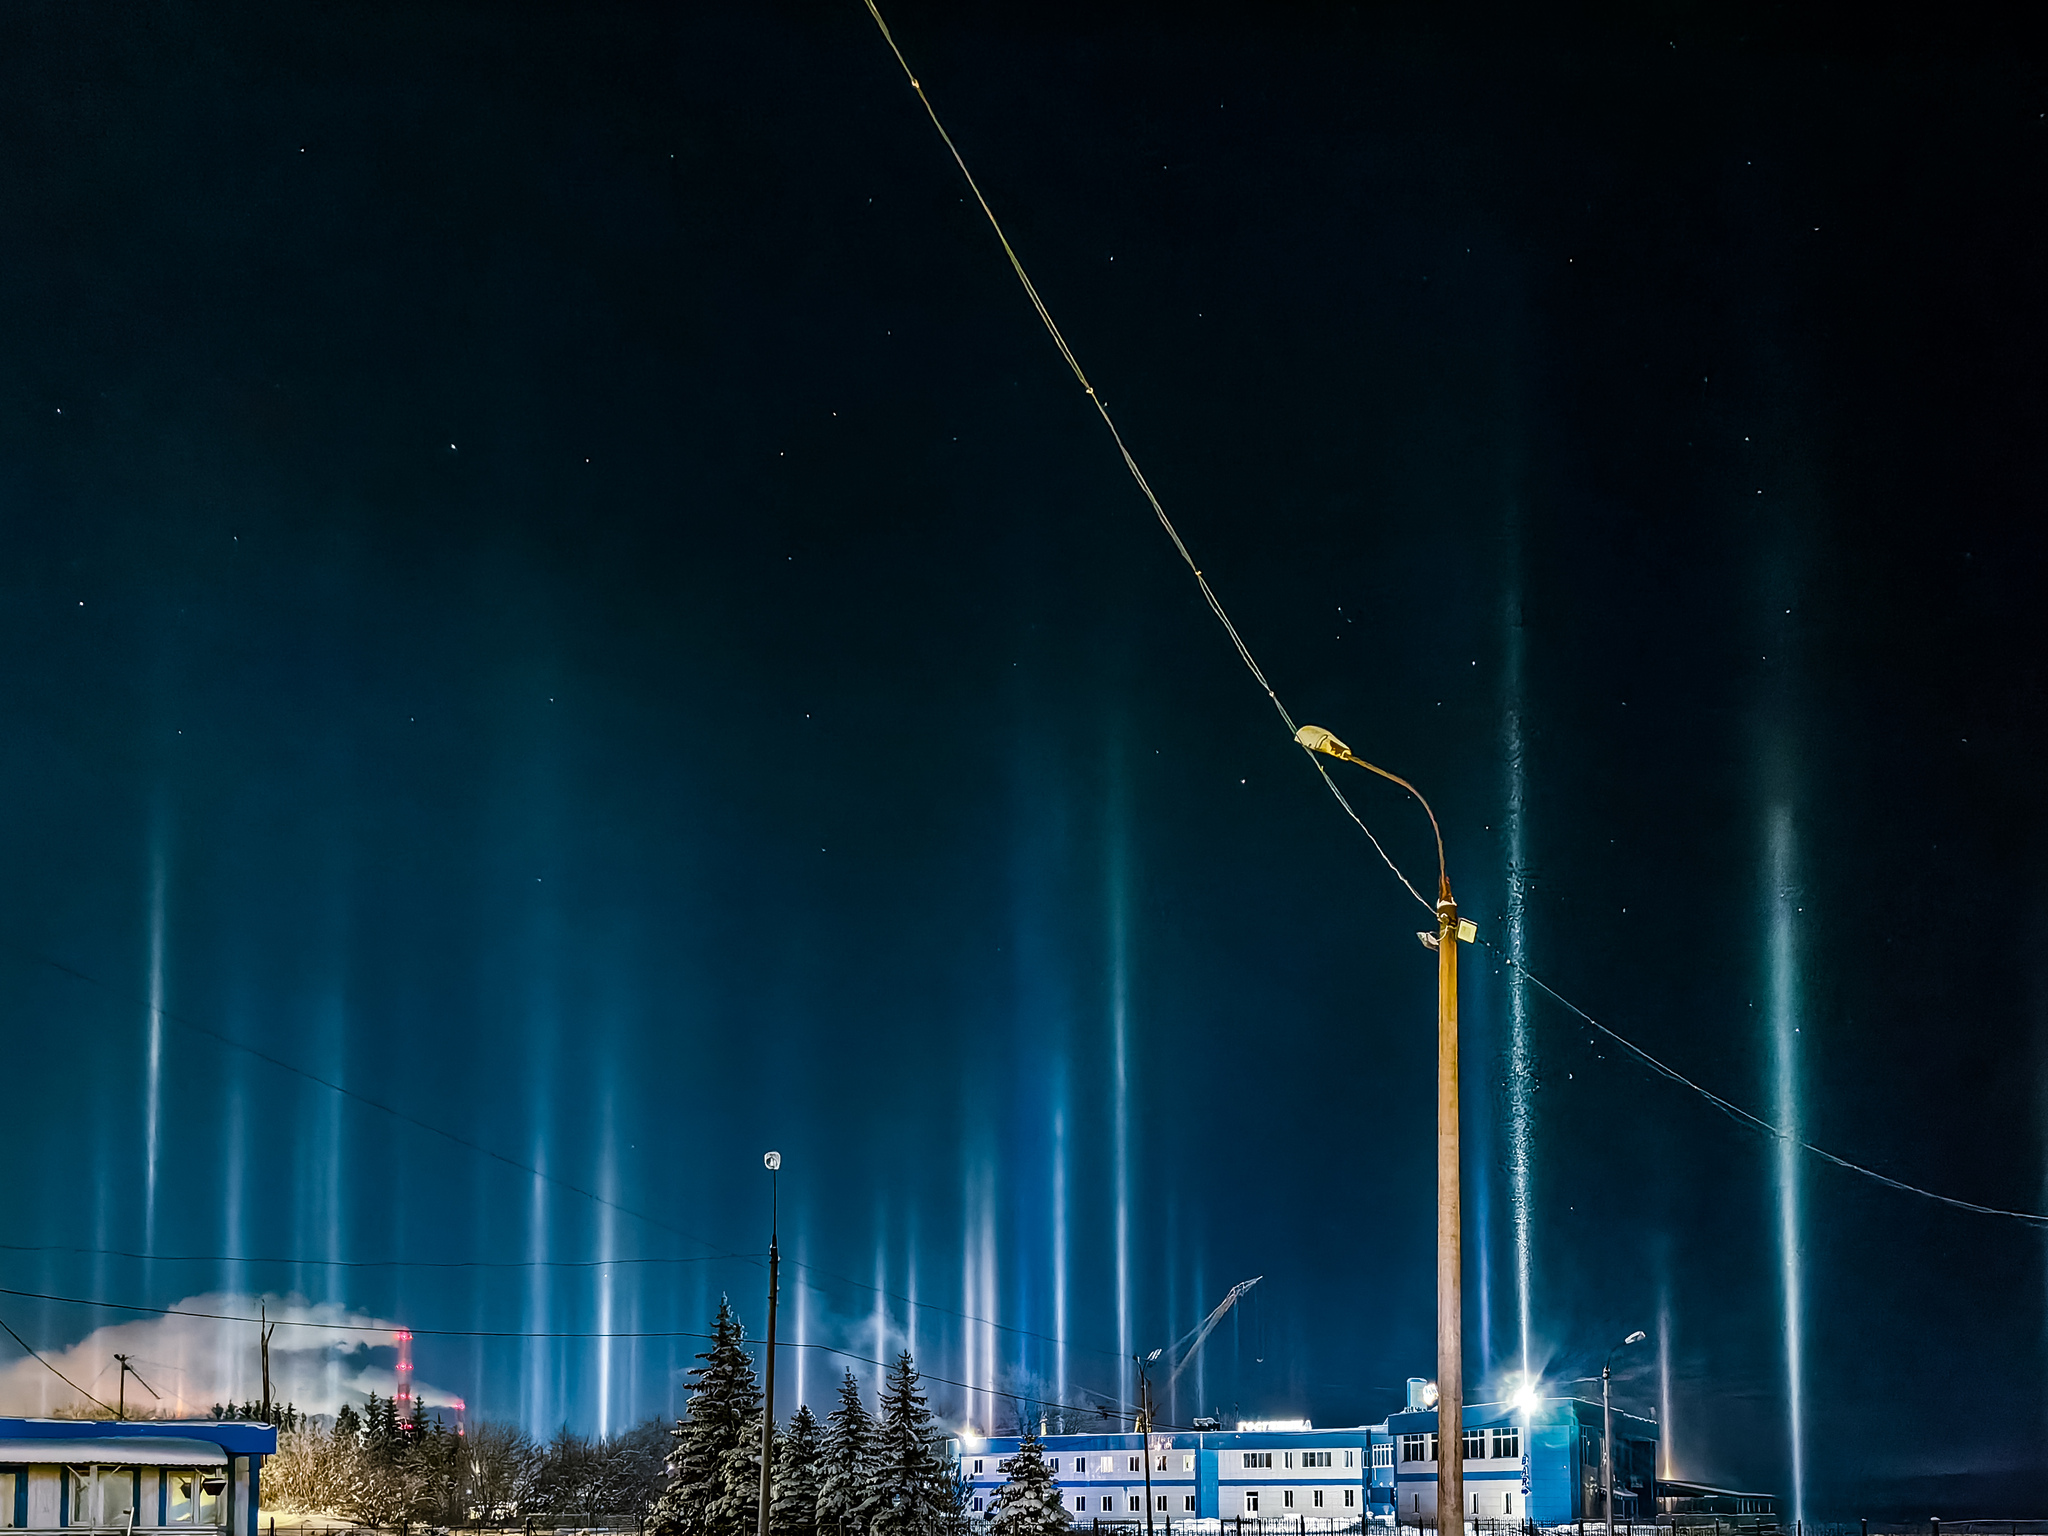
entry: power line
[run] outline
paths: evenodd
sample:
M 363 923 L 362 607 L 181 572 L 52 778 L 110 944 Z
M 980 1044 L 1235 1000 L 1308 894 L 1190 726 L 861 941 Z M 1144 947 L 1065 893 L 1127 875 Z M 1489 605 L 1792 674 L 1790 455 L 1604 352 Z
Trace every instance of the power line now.
M 1028 275 L 997 218 L 882 17 L 875 0 L 863 2 L 991 226 L 1012 269 L 1056 347 L 1105 424 L 1124 463 L 1249 672 L 1275 708 L 1291 737 L 1296 737 L 1296 725 L 1181 538 Z M 2048 1228 L 2048 1216 L 1993 1207 L 1948 1196 L 1892 1178 L 1799 1139 L 1702 1087 L 1603 1025 L 1520 965 L 1519 971 L 1567 1009 L 1629 1050 L 1660 1074 L 1695 1091 L 1729 1115 L 1782 1141 L 1789 1141 L 1825 1161 L 1899 1191 L 1917 1195 L 1972 1213 L 2005 1217 Z M 1436 910 L 1401 870 L 1335 783 L 1316 753 L 1304 747 L 1333 797 L 1366 836 L 1397 879 L 1427 910 Z
M 89 1401 L 109 1412 L 117 1412 L 75 1383 L 25 1341 L 4 1319 L 0 1319 L 0 1326 L 26 1353 Z
M 1722 1097 L 1677 1070 L 1602 1023 L 1488 941 L 1481 941 L 1507 964 L 1583 1022 L 1606 1036 L 1661 1076 L 1694 1092 L 1727 1116 L 1778 1141 L 1788 1142 L 1833 1165 L 1900 1192 L 1915 1195 L 1970 1213 L 2009 1218 L 2035 1227 L 2048 1228 L 2048 1215 L 2006 1209 L 1968 1201 L 1917 1186 L 1852 1161 L 1805 1140 Z
M 995 234 L 1014 273 L 1052 341 L 1103 422 L 1127 470 L 1196 583 L 1211 612 L 1222 627 L 1248 671 L 1275 708 L 1291 740 L 1296 738 L 1297 726 L 1207 580 L 1120 433 L 1106 405 L 1091 382 L 1026 271 L 995 214 L 882 17 L 875 0 L 864 0 L 866 7 Z M 1369 839 L 1391 871 L 1427 910 L 1436 910 L 1405 876 L 1341 790 L 1315 752 L 1302 748 L 1340 807 Z
M 763 1256 L 735 1252 L 533 1166 L 271 1054 L 186 1015 L 143 1002 L 155 1016 L 405 1123 L 651 1226 L 713 1250 L 696 1258 L 679 1258 L 674 1261 L 731 1260 L 760 1267 Z M 806 1264 L 795 1265 L 812 1276 L 827 1279 L 931 1313 L 987 1326 L 1006 1333 L 1093 1353 L 1120 1357 L 1120 1352 L 1068 1341 L 897 1293 L 864 1281 Z M 102 990 L 117 990 L 84 971 L 13 942 L 8 945 L 20 957 Z M 293 1259 L 273 1262 L 353 1268 L 345 1261 Z M 127 1257 L 149 1259 L 154 1256 L 126 1253 Z M 583 1261 L 585 1267 L 601 1267 L 601 1263 Z M 216 1262 L 255 1262 L 222 1258 Z M 83 1249 L 94 1253 L 112 1250 Z
M 521 1269 L 546 1268 L 597 1269 L 623 1265 L 680 1265 L 736 1259 L 756 1263 L 766 1255 L 744 1254 L 714 1254 L 694 1256 L 639 1256 L 592 1260 L 528 1260 L 516 1261 L 392 1259 L 364 1260 L 233 1256 L 225 1255 L 160 1255 L 127 1250 L 66 1245 L 21 1245 L 0 1243 L 0 1251 L 24 1253 L 59 1253 L 126 1258 L 148 1263 L 203 1263 L 247 1265 L 253 1267 L 315 1267 L 353 1269 L 398 1268 L 451 1269 Z
M 473 1330 L 406 1326 L 411 1336 L 500 1340 L 583 1341 L 689 1339 L 716 1341 L 718 1335 L 692 1330 L 571 1331 Z M 183 1308 L 141 1305 L 0 1287 L 0 1295 L 139 1314 L 264 1326 L 264 1318 Z M 1025 1405 L 1056 1408 L 1064 1412 L 1101 1414 L 1102 1406 L 1069 1404 L 920 1372 L 919 1378 Z M 282 1319 L 270 1320 L 275 1326 L 389 1336 L 394 1326 Z M 823 1343 L 778 1341 L 776 1348 L 811 1350 L 886 1369 L 889 1362 Z M 34 1350 L 2 1320 L 0 1325 L 22 1348 L 88 1400 L 107 1408 Z M 759 1348 L 764 1341 L 752 1338 L 742 1343 Z M 1120 1410 L 1113 1416 L 1129 1417 Z

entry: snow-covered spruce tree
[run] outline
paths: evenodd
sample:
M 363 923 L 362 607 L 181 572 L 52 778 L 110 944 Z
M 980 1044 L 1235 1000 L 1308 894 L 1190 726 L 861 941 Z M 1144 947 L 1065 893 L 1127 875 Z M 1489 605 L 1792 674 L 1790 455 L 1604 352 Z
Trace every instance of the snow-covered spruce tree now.
M 840 1388 L 838 1405 L 828 1416 L 821 1444 L 816 1524 L 820 1536 L 865 1536 L 876 1439 L 875 1422 L 861 1401 L 856 1380 L 848 1368 Z
M 995 1536 L 1061 1536 L 1070 1530 L 1071 1516 L 1045 1460 L 1041 1441 L 1027 1428 L 1017 1452 L 1003 1464 L 1006 1478 L 986 1523 Z
M 771 1489 L 770 1536 L 809 1536 L 816 1528 L 821 1468 L 820 1426 L 807 1405 L 800 1405 L 779 1441 Z
M 692 1390 L 685 1417 L 677 1422 L 666 1464 L 667 1486 L 655 1510 L 655 1528 L 672 1536 L 744 1536 L 751 1526 L 743 1519 L 735 1524 L 733 1503 L 725 1482 L 750 1424 L 760 1413 L 760 1394 L 752 1362 L 743 1349 L 744 1334 L 727 1298 L 721 1298 L 711 1348 L 697 1357 L 703 1364 L 690 1370 Z
M 933 1428 L 932 1418 L 909 1352 L 903 1350 L 889 1370 L 882 1398 L 873 1484 L 874 1507 L 869 1522 L 870 1536 L 946 1536 L 960 1526 L 960 1511 L 951 1465 Z

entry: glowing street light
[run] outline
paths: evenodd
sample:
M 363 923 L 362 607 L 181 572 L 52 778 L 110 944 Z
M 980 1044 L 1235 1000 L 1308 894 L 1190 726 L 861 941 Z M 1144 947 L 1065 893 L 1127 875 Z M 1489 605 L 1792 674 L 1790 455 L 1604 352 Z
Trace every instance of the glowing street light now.
M 1439 1436 L 1437 1518 L 1440 1536 L 1463 1536 L 1465 1511 L 1463 1482 L 1462 1277 L 1457 982 L 1457 947 L 1476 940 L 1476 925 L 1460 919 L 1448 878 L 1440 827 L 1425 797 L 1408 781 L 1357 756 L 1328 729 L 1310 725 L 1297 729 L 1295 741 L 1305 749 L 1357 765 L 1409 791 L 1422 805 L 1435 833 L 1439 864 L 1436 931 L 1417 934 L 1424 945 L 1438 953 L 1437 1319 Z

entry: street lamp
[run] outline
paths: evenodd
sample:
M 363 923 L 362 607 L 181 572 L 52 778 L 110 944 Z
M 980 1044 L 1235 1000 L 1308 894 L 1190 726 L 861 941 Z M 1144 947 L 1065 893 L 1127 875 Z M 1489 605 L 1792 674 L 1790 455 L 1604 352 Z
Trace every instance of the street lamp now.
M 1437 1518 L 1439 1536 L 1464 1536 L 1462 1407 L 1462 1277 L 1457 982 L 1457 946 L 1476 939 L 1476 925 L 1460 919 L 1448 878 L 1440 827 L 1425 797 L 1409 781 L 1359 757 L 1324 727 L 1301 726 L 1295 741 L 1307 751 L 1334 757 L 1361 767 L 1407 790 L 1422 804 L 1435 834 L 1439 863 L 1436 931 L 1417 934 L 1425 946 L 1438 953 L 1437 1315 L 1439 1416 Z
M 1645 1331 L 1637 1330 L 1632 1332 L 1619 1344 L 1610 1349 L 1603 1363 L 1601 1380 L 1602 1388 L 1603 1423 L 1602 1465 L 1604 1493 L 1603 1500 L 1603 1513 L 1610 1536 L 1613 1522 L 1613 1472 L 1610 1393 L 1609 1386 L 1612 1356 L 1621 1349 L 1643 1341 L 1647 1336 Z
M 775 1357 L 779 1254 L 777 1240 L 779 1221 L 779 1170 L 782 1162 L 779 1150 L 764 1153 L 763 1165 L 771 1175 L 771 1240 L 769 1254 L 768 1321 L 765 1355 L 765 1390 L 761 1447 L 761 1470 L 759 1487 L 757 1536 L 769 1536 L 775 1381 Z
M 1139 1416 L 1141 1436 L 1144 1444 L 1145 1508 L 1146 1536 L 1153 1536 L 1152 1450 L 1151 1440 L 1152 1418 L 1151 1399 L 1147 1369 L 1163 1352 L 1163 1346 L 1137 1359 L 1140 1381 Z

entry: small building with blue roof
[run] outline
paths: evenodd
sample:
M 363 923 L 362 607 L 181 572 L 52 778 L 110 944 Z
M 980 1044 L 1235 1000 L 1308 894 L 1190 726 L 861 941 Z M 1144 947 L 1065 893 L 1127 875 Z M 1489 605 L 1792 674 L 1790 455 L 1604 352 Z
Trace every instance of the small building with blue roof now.
M 193 1536 L 259 1536 L 260 1464 L 277 1450 L 277 1431 L 271 1424 L 232 1420 L 191 1422 L 0 1418 L 0 1522 L 18 1531 L 45 1533 L 85 1532 Z

